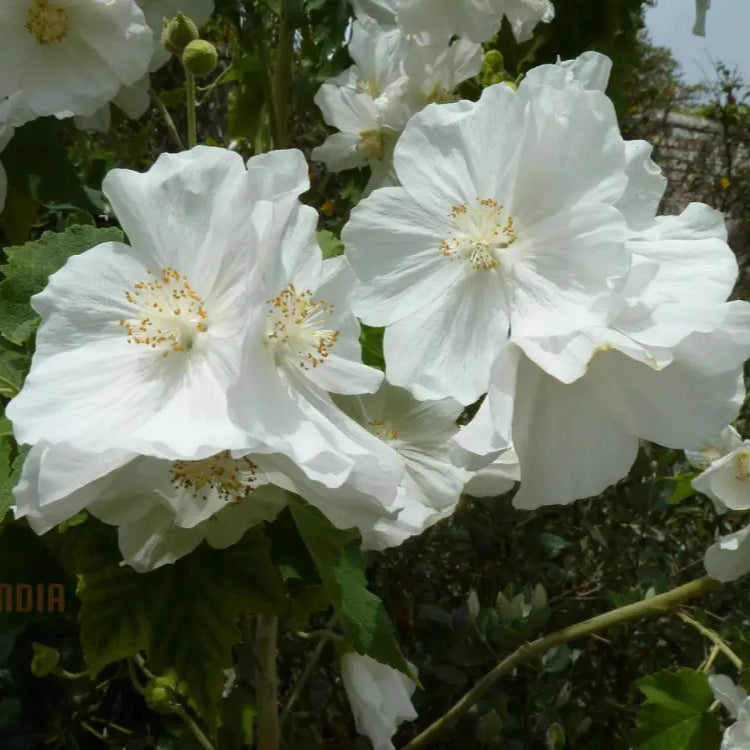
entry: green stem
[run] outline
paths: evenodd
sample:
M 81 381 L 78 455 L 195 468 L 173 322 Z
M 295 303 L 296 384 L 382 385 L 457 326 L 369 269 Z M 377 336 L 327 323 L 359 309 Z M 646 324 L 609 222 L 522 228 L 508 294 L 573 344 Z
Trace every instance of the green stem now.
M 185 150 L 185 148 L 175 124 L 174 121 L 158 93 L 154 90 L 152 90 L 152 96 L 164 120 L 168 130 L 179 151 Z
M 196 96 L 196 87 L 194 75 L 185 68 L 186 81 L 187 126 L 188 128 L 187 142 L 188 140 L 188 149 L 194 148 L 197 144 Z
M 605 613 L 567 627 L 523 645 L 498 664 L 441 717 L 405 746 L 403 750 L 411 750 L 428 746 L 436 736 L 451 726 L 467 713 L 469 709 L 487 693 L 498 680 L 520 666 L 543 654 L 554 647 L 583 637 L 618 624 L 650 614 L 659 614 L 688 599 L 693 598 L 719 587 L 720 583 L 708 577 L 702 577 L 668 592 Z
M 181 706 L 177 706 L 174 710 L 174 713 L 180 717 L 188 729 L 204 750 L 216 750 L 214 746 L 206 736 L 201 729 L 188 713 Z
M 674 613 L 682 620 L 694 628 L 713 643 L 715 647 L 725 654 L 738 670 L 742 669 L 742 661 L 738 655 L 728 646 L 718 633 L 708 628 L 682 611 Z
M 273 104 L 275 111 L 277 138 L 275 147 L 280 149 L 287 148 L 290 144 L 289 120 L 290 116 L 289 100 L 292 78 L 294 29 L 288 23 L 286 14 L 283 10 L 279 20 L 277 58 L 273 86 Z
M 255 632 L 256 676 L 255 682 L 258 713 L 257 746 L 258 750 L 278 750 L 280 743 L 280 729 L 278 713 L 277 682 L 276 666 L 277 650 L 278 617 L 271 615 L 258 614 Z
M 311 656 L 300 675 L 288 700 L 282 712 L 280 719 L 281 726 L 284 724 L 301 693 L 304 687 L 312 675 L 323 651 L 329 640 L 332 634 L 327 631 L 319 640 Z
M 270 74 L 270 68 L 267 49 L 264 38 L 263 29 L 259 24 L 257 30 L 254 34 L 254 40 L 257 48 L 262 74 L 261 76 L 266 106 L 268 112 L 272 143 L 275 145 L 279 142 L 279 137 L 276 122 L 275 106 L 273 95 L 273 87 Z

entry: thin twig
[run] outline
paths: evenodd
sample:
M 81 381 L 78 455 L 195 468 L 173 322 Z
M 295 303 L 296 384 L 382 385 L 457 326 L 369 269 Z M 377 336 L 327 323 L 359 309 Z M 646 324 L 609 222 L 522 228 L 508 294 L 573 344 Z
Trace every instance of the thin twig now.
M 168 130 L 176 145 L 179 151 L 183 151 L 185 148 L 173 119 L 167 109 L 158 93 L 152 89 L 152 96 L 164 120 Z

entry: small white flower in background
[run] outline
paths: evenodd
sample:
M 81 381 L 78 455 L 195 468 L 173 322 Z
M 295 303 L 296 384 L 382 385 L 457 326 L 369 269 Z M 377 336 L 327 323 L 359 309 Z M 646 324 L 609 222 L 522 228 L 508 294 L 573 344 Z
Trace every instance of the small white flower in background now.
M 627 187 L 625 148 L 611 103 L 603 93 L 578 86 L 522 85 L 516 93 L 503 83 L 484 89 L 478 103 L 432 104 L 411 118 L 394 151 L 394 166 L 401 186 L 379 189 L 356 206 L 341 235 L 359 284 L 354 311 L 369 325 L 386 326 L 384 347 L 388 380 L 423 399 L 449 396 L 467 405 L 487 391 L 490 367 L 510 336 L 547 370 L 564 379 L 579 378 L 596 344 L 578 352 L 575 363 L 555 354 L 560 342 L 609 324 L 621 303 L 615 292 L 624 282 L 629 266 L 626 220 L 617 206 Z
M 734 446 L 728 452 L 713 460 L 703 472 L 693 480 L 692 485 L 695 489 L 732 510 L 750 510 L 750 440 L 741 440 L 735 431 L 727 437 Z
M 735 684 L 728 676 L 713 674 L 708 677 L 709 684 L 715 697 L 727 710 L 732 718 L 736 720 L 724 733 L 720 750 L 747 750 L 750 746 L 750 700 L 745 690 L 740 686 Z
M 531 38 L 535 27 L 540 22 L 549 23 L 554 17 L 554 7 L 550 0 L 399 0 L 396 20 L 403 30 L 410 33 L 427 32 L 436 37 L 449 38 L 454 34 L 478 42 L 488 42 L 499 30 L 503 17 L 507 17 L 517 42 L 524 42 Z
M 0 32 L 5 60 L 0 79 L 0 121 L 20 125 L 41 116 L 54 115 L 59 118 L 92 115 L 117 94 L 121 86 L 133 84 L 146 73 L 153 50 L 153 34 L 135 0 L 91 0 L 84 4 L 76 0 L 4 0 L 0 9 Z
M 690 448 L 716 433 L 737 415 L 744 393 L 740 367 L 750 351 L 750 305 L 727 301 L 737 274 L 736 262 L 727 242 L 722 214 L 695 203 L 677 217 L 654 216 L 665 185 L 659 169 L 649 159 L 650 147 L 642 142 L 626 143 L 627 188 L 615 204 L 627 223 L 626 246 L 632 264 L 619 293 L 622 304 L 607 326 L 578 330 L 575 335 L 530 339 L 517 347 L 507 346 L 493 364 L 487 396 L 474 420 L 455 437 L 464 453 L 462 464 L 474 469 L 481 457 L 494 461 L 512 441 L 521 466 L 521 487 L 514 499 L 516 507 L 529 508 L 562 503 L 597 494 L 627 474 L 637 454 L 639 438 L 676 448 Z M 606 85 L 605 67 L 589 54 L 587 60 L 544 67 L 529 74 L 528 88 L 540 91 L 553 87 L 585 89 L 595 81 Z M 573 373 L 570 383 L 559 375 Z
M 14 133 L 14 128 L 6 124 L 2 124 L 0 127 L 0 154 L 10 141 Z M 0 161 L 0 213 L 2 212 L 5 202 L 7 191 L 7 175 Z
M 312 150 L 312 158 L 324 162 L 330 171 L 337 171 L 368 165 L 372 171 L 365 193 L 382 186 L 396 184 L 392 160 L 394 146 L 409 117 L 429 102 L 449 100 L 456 86 L 479 73 L 482 62 L 481 46 L 461 39 L 448 46 L 445 41 L 423 44 L 393 26 L 381 26 L 374 19 L 364 16 L 353 22 L 349 51 L 355 64 L 339 75 L 325 82 L 316 95 L 315 102 L 321 110 L 326 123 L 340 131 L 329 136 L 324 144 Z
M 416 684 L 402 673 L 367 656 L 348 651 L 341 658 L 340 667 L 344 686 L 354 717 L 357 731 L 369 738 L 375 750 L 393 750 L 394 746 L 391 740 L 401 722 L 416 720 L 417 714 L 410 699 L 416 688 Z
M 733 426 L 728 425 L 716 436 L 710 440 L 702 442 L 696 450 L 685 450 L 686 457 L 692 466 L 702 471 L 708 468 L 711 464 L 734 450 L 740 446 L 742 442 L 742 438 Z

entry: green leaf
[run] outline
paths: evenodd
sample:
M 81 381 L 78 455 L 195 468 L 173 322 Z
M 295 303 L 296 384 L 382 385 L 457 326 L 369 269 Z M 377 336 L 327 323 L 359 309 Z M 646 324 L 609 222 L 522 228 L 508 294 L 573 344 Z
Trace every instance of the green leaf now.
M 62 267 L 69 257 L 83 252 L 99 244 L 110 241 L 122 241 L 123 235 L 119 229 L 113 228 L 100 229 L 89 226 L 72 226 L 62 233 L 45 232 L 40 239 L 23 245 L 6 249 L 8 263 L 0 268 L 6 278 L 0 283 L 0 333 L 11 342 L 21 346 L 27 342 L 38 319 L 38 315 L 30 306 L 29 299 L 45 287 L 50 275 Z
M 633 735 L 634 747 L 638 750 L 705 750 L 719 747 L 722 734 L 715 716 L 707 710 L 714 698 L 705 673 L 683 667 L 676 671 L 664 671 L 636 681 L 635 686 L 647 697 L 636 718 L 636 729 Z
M 7 174 L 8 186 L 18 193 L 46 204 L 72 204 L 81 209 L 94 209 L 93 205 L 79 179 L 75 169 L 68 158 L 67 151 L 63 138 L 65 129 L 71 126 L 50 117 L 35 120 L 17 129 L 13 137 L 3 152 L 3 165 Z
M 362 348 L 362 360 L 364 364 L 374 367 L 378 369 L 385 370 L 385 363 L 383 351 L 383 344 L 384 328 L 371 327 L 361 323 L 360 343 Z
M 18 481 L 25 458 L 28 451 L 28 447 L 16 448 L 14 440 L 0 439 L 0 525 L 4 520 L 9 509 L 15 502 L 12 491 Z M 7 421 L 3 415 L 2 420 Z
M 10 343 L 0 339 L 0 397 L 13 398 L 20 390 L 24 379 L 30 365 L 30 356 L 25 352 L 14 347 Z
M 359 653 L 366 654 L 380 662 L 395 668 L 416 680 L 396 641 L 392 625 L 381 600 L 368 589 L 359 537 L 356 529 L 340 530 L 334 527 L 322 513 L 296 496 L 290 496 L 290 509 L 300 534 L 306 545 L 335 609 L 339 623 L 347 638 Z
M 317 231 L 317 239 L 322 251 L 324 260 L 342 255 L 344 251 L 344 243 L 330 231 L 325 229 Z
M 239 543 L 225 550 L 217 550 L 204 545 L 175 563 L 145 574 L 114 564 L 92 568 L 82 575 L 79 582 L 81 637 L 85 658 L 93 675 L 106 665 L 144 649 L 148 652 L 148 665 L 155 672 L 174 677 L 178 689 L 212 729 L 216 727 L 218 706 L 225 680 L 222 670 L 232 666 L 232 647 L 242 638 L 237 623 L 240 612 L 278 613 L 286 608 L 285 591 L 270 558 L 270 545 L 262 526 L 256 526 L 247 533 Z M 84 528 L 88 522 L 64 534 Z

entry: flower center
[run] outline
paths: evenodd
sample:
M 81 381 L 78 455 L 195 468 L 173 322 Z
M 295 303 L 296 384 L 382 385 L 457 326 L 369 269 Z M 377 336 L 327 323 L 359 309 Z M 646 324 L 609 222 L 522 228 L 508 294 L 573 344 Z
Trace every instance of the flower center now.
M 67 10 L 46 0 L 38 0 L 28 9 L 26 28 L 36 39 L 38 43 L 44 45 L 54 42 L 60 42 L 66 37 L 70 27 L 69 14 Z
M 490 198 L 482 199 L 476 198 L 476 206 L 469 208 L 465 203 L 453 207 L 450 216 L 457 231 L 447 239 L 442 241 L 440 247 L 442 254 L 450 259 L 468 260 L 475 270 L 491 270 L 499 264 L 499 251 L 507 248 L 517 240 L 512 215 L 505 216 L 502 205 Z
M 192 491 L 195 495 L 202 494 L 202 499 L 207 499 L 207 492 L 212 490 L 216 492 L 222 500 L 236 504 L 249 495 L 255 488 L 257 466 L 248 457 L 232 458 L 229 451 L 224 451 L 206 459 L 194 461 L 174 461 L 170 470 L 172 483 L 175 488 Z
M 384 133 L 380 130 L 368 130 L 360 133 L 360 139 L 356 146 L 356 150 L 368 158 L 376 159 L 382 161 L 385 155 L 385 138 Z
M 324 327 L 327 319 L 332 313 L 334 307 L 323 300 L 313 300 L 311 291 L 297 292 L 291 282 L 278 296 L 268 301 L 271 306 L 267 316 L 266 343 L 283 352 L 297 362 L 302 369 L 314 368 L 325 361 L 341 332 Z
M 158 278 L 148 271 L 152 279 L 134 284 L 133 290 L 125 293 L 127 301 L 137 308 L 137 314 L 131 319 L 120 319 L 119 324 L 126 329 L 128 343 L 141 344 L 157 350 L 165 357 L 172 352 L 185 352 L 192 349 L 198 337 L 207 330 L 205 309 L 203 300 L 192 288 L 185 277 L 175 269 L 167 267 L 162 269 Z
M 356 91 L 360 93 L 366 93 L 374 99 L 377 99 L 381 93 L 380 88 L 377 81 L 373 79 L 358 79 L 356 82 Z
M 426 103 L 436 103 L 440 104 L 457 102 L 460 98 L 458 95 L 439 85 L 437 85 L 425 96 Z
M 736 471 L 735 478 L 746 483 L 750 478 L 750 471 L 748 465 L 748 461 L 750 457 L 749 453 L 738 453 L 735 458 L 736 464 Z
M 375 419 L 368 422 L 369 431 L 375 436 L 384 441 L 394 440 L 398 438 L 398 432 L 392 429 L 380 419 Z

